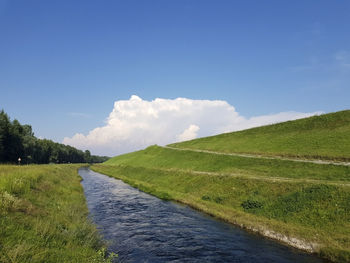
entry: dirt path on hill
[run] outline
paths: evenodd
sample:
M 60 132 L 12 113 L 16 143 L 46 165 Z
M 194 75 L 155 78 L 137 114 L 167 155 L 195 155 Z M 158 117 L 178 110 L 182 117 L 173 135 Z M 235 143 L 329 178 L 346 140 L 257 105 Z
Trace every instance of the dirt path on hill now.
M 228 173 L 212 172 L 202 171 L 188 170 L 173 168 L 153 168 L 151 169 L 159 170 L 167 172 L 173 172 L 188 173 L 198 175 L 224 176 L 230 176 L 240 178 L 244 178 L 264 181 L 277 182 L 301 183 L 302 183 L 325 184 L 330 185 L 350 187 L 350 182 L 338 181 L 321 180 L 317 179 L 298 178 L 284 177 L 262 176 L 257 176 L 241 173 Z
M 167 149 L 169 149 L 181 151 L 188 151 L 206 153 L 221 155 L 232 156 L 237 156 L 242 157 L 262 159 L 283 160 L 299 162 L 311 163 L 318 164 L 327 165 L 331 165 L 350 166 L 350 162 L 338 162 L 322 160 L 311 160 L 305 159 L 289 158 L 276 156 L 274 157 L 259 155 L 250 154 L 230 153 L 217 152 L 215 151 L 203 150 L 187 148 L 179 148 L 168 146 L 160 146 Z

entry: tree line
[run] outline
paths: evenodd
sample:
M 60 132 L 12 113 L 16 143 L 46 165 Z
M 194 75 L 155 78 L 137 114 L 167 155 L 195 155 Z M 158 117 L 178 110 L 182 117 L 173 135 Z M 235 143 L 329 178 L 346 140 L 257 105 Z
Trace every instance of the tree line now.
M 71 146 L 57 143 L 47 139 L 39 139 L 35 137 L 31 125 L 21 125 L 19 121 L 15 119 L 12 121 L 3 109 L 0 113 L 0 163 L 19 163 L 19 157 L 22 164 L 29 164 L 34 163 L 38 164 L 57 163 L 97 163 L 105 161 L 110 157 L 91 155 L 89 150 L 83 151 L 79 150 Z

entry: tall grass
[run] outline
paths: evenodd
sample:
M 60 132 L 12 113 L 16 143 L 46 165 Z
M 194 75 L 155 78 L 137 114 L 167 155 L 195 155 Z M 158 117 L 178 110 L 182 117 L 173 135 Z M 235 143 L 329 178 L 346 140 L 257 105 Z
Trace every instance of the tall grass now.
M 77 171 L 79 165 L 38 165 L 22 166 L 0 165 L 0 262 L 110 262 L 111 258 L 106 258 L 105 247 L 95 227 L 88 218 L 88 212 L 83 191 Z

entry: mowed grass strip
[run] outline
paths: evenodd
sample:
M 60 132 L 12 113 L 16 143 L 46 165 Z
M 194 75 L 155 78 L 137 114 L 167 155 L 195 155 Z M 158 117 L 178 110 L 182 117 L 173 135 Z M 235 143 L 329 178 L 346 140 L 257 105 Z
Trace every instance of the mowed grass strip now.
M 179 169 L 184 170 L 209 172 L 242 174 L 242 175 L 277 177 L 301 179 L 308 179 L 350 182 L 350 166 L 343 166 L 323 164 L 305 163 L 285 160 L 273 159 L 253 158 L 234 156 L 188 151 L 180 151 L 156 146 L 152 146 L 143 150 L 111 158 L 104 164 L 111 165 L 126 165 L 153 168 Z
M 93 165 L 93 170 L 121 179 L 127 183 L 144 191 L 164 199 L 177 200 L 242 227 L 255 230 L 263 234 L 268 230 L 280 234 L 288 239 L 295 238 L 302 241 L 323 257 L 338 262 L 350 262 L 350 188 L 346 187 L 323 184 L 290 182 L 274 182 L 247 178 L 243 176 L 235 177 L 222 175 L 217 176 L 180 171 L 166 171 L 155 168 L 149 168 L 124 165 L 120 166 L 103 164 L 105 165 Z
M 81 179 L 77 172 L 79 165 L 34 165 L 26 166 L 0 165 L 0 262 L 110 262 L 109 258 L 105 258 L 105 249 L 100 237 L 97 232 L 95 227 L 88 218 L 88 212 L 82 187 L 80 183 Z
M 350 110 L 343 111 L 292 121 L 235 132 L 222 134 L 215 136 L 207 137 L 179 143 L 171 144 L 172 147 L 197 149 L 231 153 L 246 153 L 263 155 L 268 156 L 280 156 L 301 158 L 345 161 L 350 162 Z

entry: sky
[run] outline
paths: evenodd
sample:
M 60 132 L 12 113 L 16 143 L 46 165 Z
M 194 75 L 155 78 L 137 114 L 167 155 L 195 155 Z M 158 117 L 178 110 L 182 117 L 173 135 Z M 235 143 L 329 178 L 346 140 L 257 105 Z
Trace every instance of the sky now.
M 142 148 L 150 144 L 162 144 L 267 124 L 350 108 L 350 2 L 345 0 L 333 1 L 312 0 L 308 1 L 210 0 L 164 0 L 92 1 L 0 0 L 0 108 L 24 124 L 31 124 L 36 136 L 70 144 L 84 150 L 89 148 L 93 153 L 113 155 Z

